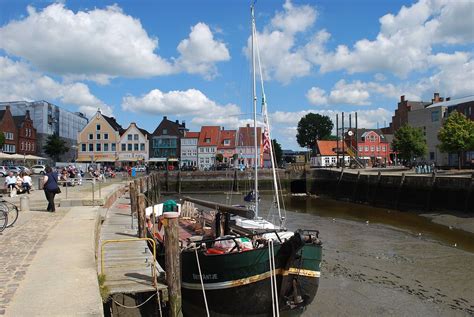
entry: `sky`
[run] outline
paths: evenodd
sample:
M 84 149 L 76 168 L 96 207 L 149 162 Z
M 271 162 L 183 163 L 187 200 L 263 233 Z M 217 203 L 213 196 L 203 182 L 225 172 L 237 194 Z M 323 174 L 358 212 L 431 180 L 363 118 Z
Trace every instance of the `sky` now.
M 114 116 L 122 126 L 127 127 L 131 121 L 152 133 L 165 115 L 171 120 L 184 120 L 191 131 L 199 131 L 201 125 L 219 125 L 231 130 L 252 121 L 252 83 L 250 54 L 250 1 L 238 0 L 164 0 L 92 1 L 0 0 L 0 101 L 45 100 L 72 111 L 80 111 L 91 117 L 99 107 L 104 114 Z M 350 0 L 292 1 L 258 0 L 255 5 L 257 37 L 272 134 L 285 149 L 299 149 L 296 139 L 296 130 L 299 119 L 310 112 L 327 115 L 334 120 L 336 113 L 358 113 L 359 128 L 374 128 L 388 125 L 401 95 L 412 101 L 431 101 L 434 91 L 445 97 L 457 98 L 474 95 L 474 0 L 424 0 L 418 1 L 384 0 Z

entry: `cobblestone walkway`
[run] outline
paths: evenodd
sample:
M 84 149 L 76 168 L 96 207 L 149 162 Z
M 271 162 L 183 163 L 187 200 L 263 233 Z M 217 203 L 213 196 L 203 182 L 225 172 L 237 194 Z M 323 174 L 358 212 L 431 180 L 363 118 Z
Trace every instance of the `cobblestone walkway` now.
M 50 230 L 63 218 L 67 211 L 65 208 L 57 208 L 56 213 L 34 211 L 28 212 L 20 212 L 17 223 L 12 228 L 6 228 L 0 235 L 0 315 L 5 315 L 6 310 L 16 291 L 20 285 L 27 271 L 35 256 L 37 251 L 46 239 Z

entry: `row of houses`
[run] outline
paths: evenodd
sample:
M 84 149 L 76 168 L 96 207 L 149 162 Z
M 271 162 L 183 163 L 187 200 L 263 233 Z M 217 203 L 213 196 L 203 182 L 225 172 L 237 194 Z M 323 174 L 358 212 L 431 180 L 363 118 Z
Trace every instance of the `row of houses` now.
M 218 126 L 203 126 L 198 132 L 191 132 L 186 127 L 184 122 L 172 121 L 165 116 L 152 134 L 132 122 L 127 128 L 123 128 L 113 117 L 106 116 L 99 110 L 79 134 L 77 139 L 78 147 L 77 162 L 99 163 L 110 166 L 118 166 L 142 164 L 147 162 L 163 166 L 167 165 L 195 167 L 199 169 L 208 169 L 214 167 L 220 163 L 230 166 L 239 164 L 245 166 L 252 166 L 255 161 L 254 138 L 254 128 L 248 125 L 237 130 L 227 130 Z M 260 148 L 262 135 L 261 128 L 257 128 L 258 145 Z M 222 162 L 216 162 L 220 158 Z

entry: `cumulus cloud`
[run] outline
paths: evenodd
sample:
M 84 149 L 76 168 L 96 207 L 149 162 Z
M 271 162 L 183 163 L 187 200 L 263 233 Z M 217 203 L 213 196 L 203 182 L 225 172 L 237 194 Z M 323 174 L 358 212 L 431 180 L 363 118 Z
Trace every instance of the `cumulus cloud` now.
M 176 62 L 176 65 L 189 73 L 195 73 L 203 75 L 205 78 L 210 79 L 216 75 L 217 71 L 215 63 L 229 60 L 230 56 L 229 52 L 225 44 L 215 40 L 209 27 L 204 23 L 198 23 L 192 27 L 188 38 L 181 41 L 178 46 L 178 51 L 180 52 L 180 56 Z
M 65 7 L 64 3 L 54 3 L 40 11 L 28 5 L 28 14 L 25 18 L 11 22 L 0 28 L 0 47 L 9 54 L 21 57 L 29 61 L 40 70 L 61 75 L 70 80 L 92 80 L 105 85 L 112 78 L 120 76 L 129 77 L 147 77 L 165 75 L 183 71 L 202 75 L 209 79 L 216 74 L 215 62 L 227 61 L 230 57 L 225 44 L 215 41 L 211 32 L 206 24 L 200 22 L 192 28 L 189 38 L 182 41 L 177 48 L 180 53 L 174 63 L 154 53 L 158 48 L 158 39 L 149 36 L 139 20 L 124 13 L 118 5 L 109 6 L 104 9 L 96 9 L 75 12 Z
M 56 100 L 62 103 L 77 106 L 79 111 L 84 113 L 89 116 L 96 112 L 99 106 L 105 114 L 112 115 L 112 108 L 103 102 L 91 93 L 87 85 L 80 83 L 61 83 L 50 77 L 46 76 L 34 71 L 26 63 L 11 60 L 7 57 L 0 56 L 0 92 L 0 100 L 9 101 L 13 101 L 24 100 L 28 101 L 48 99 L 51 100 Z
M 210 99 L 200 91 L 196 89 L 190 89 L 183 91 L 172 91 L 165 93 L 158 89 L 154 89 L 149 92 L 139 97 L 131 96 L 125 96 L 122 101 L 122 109 L 127 111 L 140 112 L 146 112 L 152 114 L 170 114 L 180 116 L 193 116 L 192 122 L 198 124 L 225 124 L 236 125 L 238 122 L 238 116 L 240 113 L 240 108 L 233 104 L 221 105 Z

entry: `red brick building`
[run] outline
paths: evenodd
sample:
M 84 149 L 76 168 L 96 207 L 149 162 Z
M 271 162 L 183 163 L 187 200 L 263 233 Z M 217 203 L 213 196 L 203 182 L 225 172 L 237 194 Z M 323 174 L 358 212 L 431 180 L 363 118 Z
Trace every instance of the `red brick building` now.
M 18 134 L 16 125 L 10 110 L 10 106 L 6 106 L 5 110 L 0 110 L 0 132 L 4 133 L 5 138 L 5 142 L 2 149 L 2 152 L 9 153 L 16 153 L 17 149 L 17 142 Z
M 16 150 L 17 154 L 32 155 L 36 154 L 36 130 L 33 126 L 33 122 L 30 117 L 30 113 L 28 109 L 24 116 L 14 116 L 13 118 L 18 132 L 17 137 Z
M 404 95 L 400 97 L 400 101 L 395 112 L 394 116 L 392 116 L 392 121 L 388 127 L 382 129 L 382 132 L 386 134 L 394 134 L 399 128 L 408 123 L 408 112 L 421 109 L 432 103 L 428 102 L 418 101 L 410 101 L 406 100 Z M 434 94 L 434 98 L 432 102 L 442 101 L 439 96 L 439 94 Z
M 357 149 L 359 159 L 366 161 L 366 164 L 370 166 L 378 163 L 382 163 L 388 165 L 392 164 L 390 155 L 393 154 L 390 142 L 382 132 L 380 129 L 357 129 L 357 141 L 355 138 L 355 132 L 353 128 L 352 138 L 347 133 L 346 138 L 346 143 L 350 145 L 352 141 L 352 147 Z

